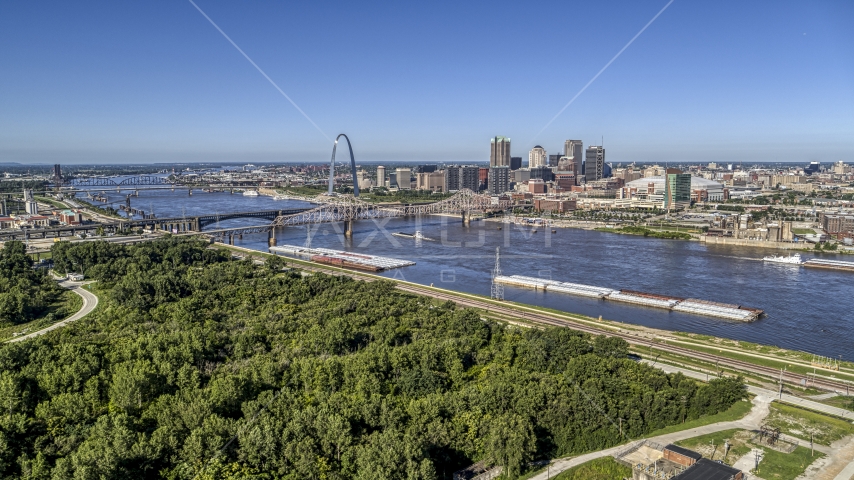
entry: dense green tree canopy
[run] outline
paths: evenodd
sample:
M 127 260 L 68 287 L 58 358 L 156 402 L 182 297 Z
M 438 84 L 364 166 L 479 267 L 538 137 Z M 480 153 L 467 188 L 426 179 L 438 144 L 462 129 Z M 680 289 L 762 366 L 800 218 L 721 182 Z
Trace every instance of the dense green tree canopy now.
M 0 471 L 5 477 L 99 479 L 159 478 L 412 479 L 450 478 L 452 472 L 479 459 L 505 466 L 505 471 L 516 472 L 531 459 L 605 448 L 622 442 L 613 420 L 622 417 L 625 434 L 633 438 L 670 424 L 723 410 L 745 395 L 740 380 L 719 380 L 703 386 L 680 375 L 671 375 L 625 358 L 626 344 L 616 339 L 595 338 L 567 329 L 521 329 L 483 320 L 477 312 L 396 291 L 391 281 L 359 282 L 348 278 L 281 270 L 281 263 L 257 266 L 195 242 L 168 239 L 132 247 L 118 246 L 58 245 L 53 255 L 58 265 L 74 266 L 99 279 L 101 305 L 89 318 L 31 341 L 0 346 Z
M 0 327 L 27 322 L 41 315 L 48 307 L 61 294 L 61 288 L 42 271 L 32 269 L 32 261 L 26 253 L 25 245 L 18 241 L 8 241 L 0 249 Z

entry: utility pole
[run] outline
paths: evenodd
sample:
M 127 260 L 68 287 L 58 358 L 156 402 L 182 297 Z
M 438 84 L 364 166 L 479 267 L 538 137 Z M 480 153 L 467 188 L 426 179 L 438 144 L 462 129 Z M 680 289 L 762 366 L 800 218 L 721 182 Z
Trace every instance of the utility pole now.
M 496 278 L 502 274 L 500 264 L 500 247 L 496 247 L 496 252 L 495 265 L 493 271 L 491 290 L 491 297 L 493 300 L 504 301 L 504 291 L 503 284 L 496 281 Z

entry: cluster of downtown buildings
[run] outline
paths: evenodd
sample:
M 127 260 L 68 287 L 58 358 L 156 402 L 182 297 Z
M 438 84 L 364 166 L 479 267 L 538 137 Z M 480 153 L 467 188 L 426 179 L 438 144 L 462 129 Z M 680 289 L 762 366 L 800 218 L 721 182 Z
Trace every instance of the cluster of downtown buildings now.
M 395 190 L 417 190 L 448 193 L 465 189 L 484 192 L 492 196 L 511 195 L 517 200 L 528 200 L 539 210 L 568 211 L 585 206 L 585 199 L 594 198 L 597 205 L 603 199 L 625 198 L 643 208 L 672 207 L 689 205 L 692 198 L 692 177 L 679 170 L 654 168 L 648 171 L 631 168 L 614 170 L 605 160 L 605 148 L 600 145 L 589 146 L 585 149 L 581 140 L 565 140 L 561 154 L 549 154 L 542 146 L 536 145 L 528 154 L 527 166 L 523 164 L 523 158 L 511 156 L 511 138 L 501 136 L 490 138 L 490 158 L 488 167 L 473 165 L 447 165 L 440 169 L 437 165 L 419 165 L 414 168 L 399 168 L 387 172 L 384 166 L 377 167 L 375 180 L 365 172 L 359 172 L 356 180 L 362 190 L 380 186 Z M 644 173 L 658 175 L 652 183 L 625 189 L 627 183 L 644 177 Z M 706 186 L 702 186 L 701 197 L 708 198 Z M 722 197 L 722 189 L 718 189 L 717 197 Z
M 385 167 L 378 167 L 375 182 L 363 174 L 359 180 L 360 188 L 369 188 L 373 186 L 384 186 L 395 189 L 414 189 L 441 192 L 450 192 L 466 189 L 486 192 L 492 195 L 501 195 L 511 191 L 514 184 L 528 183 L 532 180 L 542 182 L 544 194 L 546 183 L 554 182 L 552 192 L 569 191 L 571 187 L 611 177 L 611 167 L 605 164 L 605 149 L 601 146 L 591 146 L 584 150 L 582 140 L 566 140 L 563 155 L 549 155 L 541 146 L 537 146 L 529 152 L 527 166 L 523 167 L 523 158 L 511 156 L 511 141 L 509 137 L 497 136 L 490 139 L 490 159 L 488 167 L 473 165 L 449 165 L 440 170 L 436 165 L 420 165 L 414 169 L 400 168 L 387 174 Z M 415 181 L 411 182 L 410 172 L 415 174 Z

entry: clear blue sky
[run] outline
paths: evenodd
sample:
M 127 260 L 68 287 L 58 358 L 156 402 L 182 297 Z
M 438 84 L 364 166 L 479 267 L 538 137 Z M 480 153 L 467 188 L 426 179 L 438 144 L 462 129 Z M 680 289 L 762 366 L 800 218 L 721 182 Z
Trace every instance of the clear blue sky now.
M 442 162 L 488 160 L 490 136 L 511 136 L 513 156 L 524 156 L 537 143 L 556 154 L 568 137 L 596 145 L 604 135 L 607 161 L 854 161 L 854 1 L 715 1 L 677 0 L 538 138 L 533 137 L 667 2 L 653 1 L 403 2 L 250 2 L 198 0 L 197 4 L 331 137 L 346 131 L 353 143 L 358 160 Z M 327 161 L 332 146 L 188 1 L 0 2 L 0 162 L 48 163 L 214 161 Z

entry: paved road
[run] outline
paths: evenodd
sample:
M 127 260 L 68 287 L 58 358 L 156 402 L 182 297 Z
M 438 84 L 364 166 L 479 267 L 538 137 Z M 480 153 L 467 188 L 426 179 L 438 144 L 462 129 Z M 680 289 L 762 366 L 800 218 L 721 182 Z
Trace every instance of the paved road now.
M 758 387 L 748 385 L 748 391 L 753 394 L 760 395 L 791 404 L 815 411 L 825 413 L 850 420 L 854 419 L 854 412 L 844 409 L 827 405 L 814 401 L 787 394 L 779 395 L 779 392 Z M 662 363 L 658 363 L 654 365 L 668 373 L 680 372 L 689 377 L 705 381 L 707 380 L 707 374 L 694 371 Z M 648 360 L 642 360 L 643 362 L 653 364 Z
M 754 405 L 749 414 L 740 420 L 717 423 L 682 431 L 649 438 L 648 440 L 664 445 L 695 437 L 732 429 L 757 429 L 769 413 L 770 397 L 756 396 L 753 400 Z M 548 476 L 553 476 L 568 469 L 598 458 L 614 455 L 626 449 L 629 445 L 622 445 L 609 449 L 555 461 L 548 470 L 534 476 L 529 480 L 547 480 Z
M 72 322 L 84 317 L 93 311 L 96 307 L 98 303 L 98 297 L 83 288 L 86 283 L 81 283 L 68 281 L 64 281 L 59 283 L 62 287 L 67 288 L 82 297 L 83 301 L 83 306 L 79 311 L 66 319 L 53 324 L 45 328 L 32 333 L 9 340 L 8 342 L 18 342 L 30 339 L 56 329 L 63 327 Z

